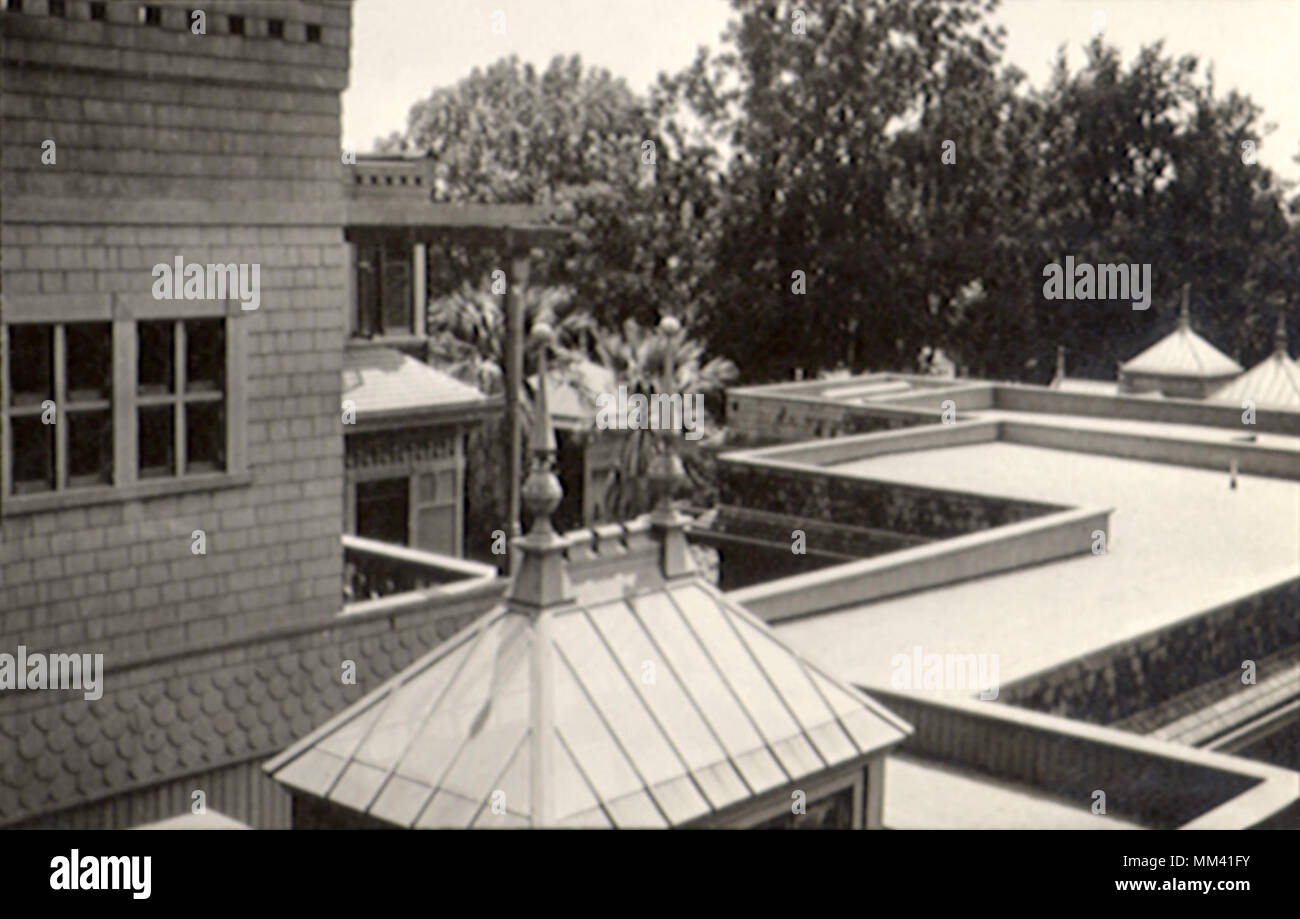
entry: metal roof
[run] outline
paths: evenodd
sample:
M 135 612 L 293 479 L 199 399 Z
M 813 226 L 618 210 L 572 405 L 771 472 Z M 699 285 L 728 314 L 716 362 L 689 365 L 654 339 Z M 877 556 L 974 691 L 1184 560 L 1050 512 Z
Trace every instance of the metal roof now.
M 1120 366 L 1123 373 L 1204 378 L 1218 378 L 1241 373 L 1243 368 L 1234 360 L 1220 351 L 1185 324 L 1180 323 L 1179 327 L 1156 343 Z
M 694 575 L 593 607 L 574 604 L 534 617 L 500 606 L 267 765 L 274 778 L 292 787 L 395 824 L 410 827 L 664 827 L 684 824 L 746 799 L 898 743 L 910 729 L 865 695 L 799 656 L 757 619 Z
M 470 407 L 480 409 L 491 407 L 488 399 L 474 387 L 465 384 L 446 373 L 394 349 L 381 347 L 348 348 L 345 352 L 342 374 L 343 399 L 355 402 L 358 423 L 377 416 L 419 413 Z
M 1250 400 L 1260 407 L 1300 410 L 1300 364 L 1283 351 L 1275 350 L 1270 356 L 1236 379 L 1226 384 L 1211 395 L 1214 400 L 1239 404 L 1244 400 Z
M 532 448 L 534 463 L 521 494 L 533 518 L 531 531 L 513 544 L 522 554 L 505 601 L 264 766 L 271 776 L 294 789 L 403 827 L 675 827 L 898 744 L 912 729 L 859 691 L 804 659 L 761 621 L 699 577 L 684 537 L 689 518 L 674 511 L 668 497 L 681 472 L 670 463 L 651 468 L 660 503 L 648 519 L 560 538 L 549 520 L 564 492 L 551 468 L 555 457 L 543 355 Z

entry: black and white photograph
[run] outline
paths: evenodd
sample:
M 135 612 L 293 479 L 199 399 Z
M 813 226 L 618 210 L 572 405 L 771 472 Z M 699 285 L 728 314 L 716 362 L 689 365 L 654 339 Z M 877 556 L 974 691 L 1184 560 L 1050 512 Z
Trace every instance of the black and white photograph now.
M 0 845 L 4 889 L 63 903 L 195 903 L 199 861 L 245 855 L 230 892 L 292 876 L 295 901 L 329 903 L 390 858 L 384 897 L 418 892 L 430 850 L 445 875 L 470 862 L 527 863 L 543 883 L 586 859 L 662 859 L 657 835 L 590 831 L 682 829 L 675 858 L 715 859 L 717 830 L 828 830 L 782 847 L 727 834 L 739 862 L 866 865 L 896 891 L 991 883 L 1009 905 L 1041 883 L 1056 898 L 1240 908 L 1281 893 L 1293 837 L 1300 824 L 1300 0 L 0 0 Z M 410 837 L 395 830 L 522 830 Z

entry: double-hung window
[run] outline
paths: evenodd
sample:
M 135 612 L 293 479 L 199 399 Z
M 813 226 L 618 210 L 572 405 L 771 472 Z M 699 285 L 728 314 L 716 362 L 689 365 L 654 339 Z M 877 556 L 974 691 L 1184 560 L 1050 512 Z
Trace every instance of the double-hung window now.
M 0 320 L 0 513 L 8 514 L 238 484 L 244 477 L 244 322 L 238 302 L 221 300 L 114 303 L 109 295 L 71 296 L 60 302 L 36 295 L 7 298 Z

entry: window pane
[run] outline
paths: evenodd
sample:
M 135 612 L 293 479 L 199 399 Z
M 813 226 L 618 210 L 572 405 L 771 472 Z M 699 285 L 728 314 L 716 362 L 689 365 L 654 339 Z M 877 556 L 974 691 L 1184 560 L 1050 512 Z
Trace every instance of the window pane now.
M 225 364 L 224 319 L 189 321 L 185 325 L 186 337 L 186 392 L 217 391 L 223 390 Z
M 411 248 L 402 241 L 391 241 L 386 244 L 384 252 L 382 285 L 383 315 L 383 330 L 385 334 L 411 332 Z
M 170 321 L 138 323 L 138 392 L 143 395 L 170 393 L 174 391 L 174 323 Z
M 77 323 L 66 325 L 67 396 L 71 402 L 107 399 L 111 397 L 112 381 L 112 354 L 111 325 L 107 323 Z
M 380 250 L 374 245 L 357 244 L 357 268 L 356 287 L 357 305 L 356 334 L 365 336 L 379 333 L 379 297 L 378 270 Z
M 54 485 L 53 437 L 55 426 L 43 424 L 39 417 L 12 418 L 13 458 L 13 489 L 16 494 L 53 490 Z
M 9 327 L 9 347 L 10 402 L 15 406 L 39 404 L 46 399 L 52 399 L 52 344 L 53 327 L 49 325 L 14 325 Z
M 367 482 L 359 482 L 356 486 L 356 532 L 358 536 L 404 545 L 408 540 L 409 479 L 403 477 Z
M 224 403 L 188 403 L 185 407 L 187 473 L 214 472 L 225 470 L 225 448 L 226 428 Z
M 138 436 L 139 477 L 144 478 L 175 475 L 174 438 L 174 410 L 171 405 L 164 406 L 143 408 L 139 409 Z
M 68 425 L 68 474 L 70 487 L 78 487 L 112 483 L 113 467 L 113 449 L 111 411 L 92 411 L 88 412 L 70 412 L 65 415 L 65 421 Z
M 415 547 L 431 551 L 456 556 L 460 554 L 456 541 L 455 524 L 455 507 L 445 507 L 431 506 L 420 508 L 417 513 Z

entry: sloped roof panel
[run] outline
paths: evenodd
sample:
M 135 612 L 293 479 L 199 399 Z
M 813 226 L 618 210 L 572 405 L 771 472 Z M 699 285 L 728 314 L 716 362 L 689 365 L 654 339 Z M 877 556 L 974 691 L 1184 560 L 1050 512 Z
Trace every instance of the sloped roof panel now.
M 1217 378 L 1240 373 L 1243 368 L 1234 360 L 1226 355 L 1187 326 L 1181 326 L 1156 343 L 1121 365 L 1121 370 L 1128 373 L 1204 378 Z
M 1238 404 L 1245 400 L 1250 400 L 1260 407 L 1291 410 L 1300 410 L 1300 363 L 1281 351 L 1275 351 L 1267 358 L 1236 379 L 1226 384 L 1211 395 L 1213 399 Z
M 454 406 L 486 404 L 488 400 L 475 388 L 461 382 L 450 375 L 421 361 L 390 348 L 367 347 L 347 349 L 342 370 L 343 399 L 354 401 L 359 420 L 372 413 L 419 412 Z
M 534 611 L 503 605 L 419 660 L 358 704 L 274 760 L 273 775 L 293 787 L 400 826 L 447 827 L 531 825 L 647 827 L 678 826 L 898 742 L 909 729 L 866 697 L 810 664 L 767 631 L 767 626 L 700 579 L 658 580 L 641 573 L 622 598 L 588 605 L 573 601 Z

